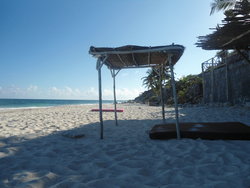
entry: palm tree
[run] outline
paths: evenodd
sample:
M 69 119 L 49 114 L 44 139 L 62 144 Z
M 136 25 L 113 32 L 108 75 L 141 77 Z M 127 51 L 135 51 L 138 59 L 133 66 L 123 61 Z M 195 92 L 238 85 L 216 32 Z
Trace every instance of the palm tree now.
M 155 81 L 157 79 L 155 79 L 157 75 L 155 71 L 152 69 L 148 69 L 146 73 L 148 75 L 142 78 L 143 82 L 143 85 L 147 87 L 147 89 L 151 89 L 156 88 L 156 84 L 157 85 Z
M 165 87 L 167 82 L 170 78 L 170 76 L 169 72 L 168 67 L 165 67 L 164 70 L 160 70 L 162 69 L 160 68 L 153 68 L 148 70 L 147 72 L 147 76 L 146 76 L 142 78 L 143 82 L 143 86 L 144 84 L 148 89 L 152 89 L 153 90 L 155 94 L 159 94 L 161 87 L 161 86 Z M 161 71 L 163 71 L 162 78 L 161 79 L 160 73 Z M 160 79 L 161 80 L 163 81 L 161 83 Z
M 212 15 L 215 11 L 226 10 L 230 9 L 234 7 L 237 1 L 238 0 L 213 0 L 215 1 L 211 3 L 211 10 L 210 15 Z

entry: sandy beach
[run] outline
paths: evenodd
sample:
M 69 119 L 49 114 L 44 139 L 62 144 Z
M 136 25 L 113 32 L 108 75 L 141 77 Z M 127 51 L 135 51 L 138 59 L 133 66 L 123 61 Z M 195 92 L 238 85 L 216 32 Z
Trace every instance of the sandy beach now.
M 154 107 L 137 104 L 118 104 L 118 108 L 124 109 L 123 113 L 118 113 L 119 125 L 115 127 L 114 114 L 109 112 L 104 113 L 104 140 L 99 140 L 99 112 L 91 112 L 91 108 L 98 108 L 98 105 L 63 106 L 46 108 L 0 110 L 0 187 L 33 187 L 37 188 L 44 187 L 60 188 L 65 187 L 75 188 L 90 187 L 110 188 L 145 187 L 178 188 L 182 187 L 229 188 L 250 188 L 250 141 L 200 140 L 185 139 L 177 140 L 149 140 L 148 132 L 155 124 L 161 122 L 161 107 Z M 203 107 L 180 108 L 180 121 L 185 122 L 238 121 L 250 126 L 250 109 L 245 107 Z M 166 108 L 166 122 L 174 122 L 174 108 Z M 85 134 L 80 138 L 71 138 L 71 136 Z M 112 105 L 105 104 L 103 108 L 111 108 Z

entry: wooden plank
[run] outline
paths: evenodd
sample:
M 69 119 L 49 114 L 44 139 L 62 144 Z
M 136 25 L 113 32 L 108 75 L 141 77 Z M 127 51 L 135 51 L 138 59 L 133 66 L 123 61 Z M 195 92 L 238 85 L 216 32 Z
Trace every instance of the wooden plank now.
M 250 127 L 242 123 L 238 122 L 190 122 L 186 123 L 180 123 L 180 128 L 181 136 L 182 138 L 186 138 L 199 139 L 197 138 L 213 140 L 219 139 L 232 140 L 250 140 Z M 151 130 L 149 134 L 150 138 L 153 139 L 175 139 L 176 137 L 176 128 L 174 123 L 170 123 L 168 124 L 159 124 L 154 126 Z

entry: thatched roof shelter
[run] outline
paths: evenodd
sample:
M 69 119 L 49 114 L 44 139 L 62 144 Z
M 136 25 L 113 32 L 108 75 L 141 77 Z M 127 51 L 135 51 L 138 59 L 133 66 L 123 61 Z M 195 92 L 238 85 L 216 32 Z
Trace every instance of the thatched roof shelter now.
M 158 67 L 161 71 L 157 72 L 161 78 L 164 73 L 162 68 L 169 65 L 171 72 L 172 85 L 174 98 L 175 102 L 176 122 L 176 126 L 177 138 L 180 139 L 180 133 L 178 115 L 178 105 L 175 86 L 174 77 L 173 67 L 183 54 L 185 48 L 181 45 L 172 44 L 167 46 L 158 46 L 150 47 L 130 45 L 115 48 L 111 48 L 95 47 L 91 46 L 89 52 L 92 55 L 97 58 L 97 62 L 96 67 L 98 71 L 99 89 L 99 107 L 100 127 L 101 129 L 100 134 L 100 138 L 103 139 L 103 135 L 102 100 L 101 68 L 105 64 L 110 70 L 113 78 L 114 98 L 114 109 L 115 115 L 116 125 L 118 125 L 117 120 L 116 95 L 115 88 L 115 78 L 121 69 L 133 68 Z M 161 92 L 162 100 L 162 111 L 163 121 L 165 121 L 165 113 L 163 99 L 163 92 Z M 162 80 L 160 80 L 160 81 L 162 85 Z
M 130 45 L 114 48 L 98 48 L 91 46 L 89 52 L 89 53 L 93 55 L 94 57 L 103 59 L 107 57 L 104 63 L 108 68 L 113 69 L 136 68 L 151 67 L 155 66 L 160 65 L 163 63 L 167 63 L 168 57 L 171 53 L 172 63 L 174 64 L 177 62 L 182 55 L 184 50 L 184 47 L 180 45 L 176 45 L 172 44 L 174 45 L 164 46 L 160 46 L 150 47 Z
M 230 15 L 229 15 L 223 20 L 223 24 L 222 25 L 218 25 L 214 32 L 211 34 L 204 36 L 199 36 L 198 38 L 198 42 L 196 43 L 197 47 L 201 47 L 202 49 L 209 50 L 227 50 L 231 49 L 244 50 L 250 50 L 250 2 L 246 0 L 241 1 L 243 2 L 237 2 L 235 9 L 231 10 Z
M 206 50 L 226 50 L 239 48 L 238 49 L 250 50 L 250 20 L 249 23 L 244 24 L 242 23 L 232 23 L 222 26 L 224 27 L 219 28 L 212 34 L 204 36 L 200 36 L 199 39 L 198 43 L 196 43 L 197 46 L 202 48 Z

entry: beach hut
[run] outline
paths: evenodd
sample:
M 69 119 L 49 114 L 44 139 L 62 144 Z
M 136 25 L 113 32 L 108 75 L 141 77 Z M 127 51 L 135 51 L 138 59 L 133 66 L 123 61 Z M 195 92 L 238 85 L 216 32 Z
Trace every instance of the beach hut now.
M 171 44 L 173 45 L 148 47 L 142 46 L 129 45 L 115 48 L 94 47 L 92 46 L 90 47 L 89 52 L 93 57 L 97 58 L 96 68 L 98 72 L 99 92 L 99 108 L 100 130 L 100 138 L 103 139 L 103 123 L 102 92 L 102 85 L 101 70 L 104 64 L 110 69 L 113 80 L 114 104 L 114 109 L 116 125 L 117 125 L 117 120 L 116 97 L 116 85 L 115 78 L 121 69 L 140 68 L 144 68 L 148 67 L 157 68 L 157 73 L 162 77 L 165 66 L 169 66 L 171 73 L 171 80 L 173 92 L 173 96 L 175 105 L 176 131 L 177 138 L 180 139 L 179 117 L 178 114 L 178 103 L 176 93 L 174 74 L 173 66 L 175 65 L 182 55 L 184 51 L 185 47 L 181 45 Z M 162 101 L 162 117 L 164 123 L 165 121 L 165 113 L 164 104 Z M 161 92 L 161 98 L 163 102 L 163 92 Z

